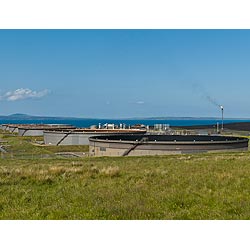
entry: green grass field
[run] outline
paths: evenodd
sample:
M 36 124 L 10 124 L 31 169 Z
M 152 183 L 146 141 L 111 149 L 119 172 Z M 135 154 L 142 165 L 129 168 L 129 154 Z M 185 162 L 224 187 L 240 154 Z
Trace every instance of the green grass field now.
M 250 219 L 250 153 L 227 153 L 166 156 L 105 158 L 59 159 L 60 158 L 36 159 L 4 158 L 0 160 L 0 219 L 172 219 Z M 32 145 L 24 139 L 15 137 L 11 138 L 6 138 L 14 148 L 19 148 L 19 143 L 25 143 L 25 150 L 31 150 L 38 155 L 45 152 L 51 154 L 56 150 Z
M 30 159 L 39 158 L 43 158 L 44 156 L 49 157 L 55 158 L 56 157 L 55 153 L 66 152 L 88 152 L 88 146 L 83 145 L 77 146 L 49 146 L 36 144 L 37 141 L 42 141 L 44 137 L 22 137 L 5 134 L 0 134 L 0 141 L 3 140 L 7 142 L 8 146 L 8 154 L 7 154 L 2 157 L 8 158 L 12 157 L 17 158 L 26 158 Z

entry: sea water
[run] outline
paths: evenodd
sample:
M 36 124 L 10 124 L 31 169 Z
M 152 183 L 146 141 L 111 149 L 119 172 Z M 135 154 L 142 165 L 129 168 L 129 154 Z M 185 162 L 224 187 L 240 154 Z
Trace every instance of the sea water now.
M 213 125 L 218 123 L 222 123 L 220 119 L 183 119 L 178 119 L 33 119 L 35 120 L 29 119 L 10 119 L 0 120 L 0 124 L 9 124 L 7 123 L 14 124 L 67 124 L 75 126 L 79 128 L 86 128 L 92 125 L 99 125 L 99 124 L 103 125 L 107 123 L 114 124 L 118 125 L 123 124 L 129 125 L 142 124 L 151 126 L 155 124 L 168 124 L 171 126 L 184 126 L 207 125 Z M 250 122 L 250 120 L 244 119 L 227 119 L 223 121 L 225 123 L 246 122 Z

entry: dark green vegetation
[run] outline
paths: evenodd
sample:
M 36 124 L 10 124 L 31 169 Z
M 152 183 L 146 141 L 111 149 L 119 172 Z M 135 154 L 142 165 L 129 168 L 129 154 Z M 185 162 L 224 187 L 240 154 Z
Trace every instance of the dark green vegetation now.
M 14 158 L 27 159 L 48 158 L 54 158 L 59 157 L 54 153 L 67 152 L 88 152 L 88 146 L 49 146 L 39 145 L 38 143 L 42 141 L 44 137 L 20 137 L 16 135 L 2 132 L 2 135 L 0 132 L 0 142 L 3 141 L 5 142 L 6 148 L 8 152 L 7 154 L 2 154 L 2 158 Z
M 97 158 L 67 159 L 53 158 L 43 159 L 39 158 L 35 159 L 6 158 L 0 159 L 0 219 L 7 219 L 250 219 L 250 153 L 226 153 L 195 155 L 189 155 L 146 157 Z M 43 153 L 48 152 L 53 153 L 49 149 L 32 145 L 24 139 L 17 138 L 13 139 L 7 138 L 11 145 L 17 146 L 18 142 L 23 143 L 33 152 Z

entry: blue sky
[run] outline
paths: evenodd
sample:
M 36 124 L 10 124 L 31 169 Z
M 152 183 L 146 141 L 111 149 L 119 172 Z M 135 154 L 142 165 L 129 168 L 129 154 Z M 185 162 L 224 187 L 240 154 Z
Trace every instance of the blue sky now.
M 250 73 L 250 30 L 0 30 L 0 114 L 24 113 L 35 115 L 62 116 L 105 118 L 144 117 L 167 116 L 194 116 L 199 117 L 220 116 L 220 110 L 214 103 L 225 105 L 225 117 L 250 117 Z

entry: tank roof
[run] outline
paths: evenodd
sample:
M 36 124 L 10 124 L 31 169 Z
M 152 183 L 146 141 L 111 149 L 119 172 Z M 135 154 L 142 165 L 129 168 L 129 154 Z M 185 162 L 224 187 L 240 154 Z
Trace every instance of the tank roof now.
M 139 141 L 148 142 L 168 143 L 175 142 L 187 143 L 190 142 L 190 143 L 199 142 L 209 143 L 214 142 L 220 142 L 241 141 L 248 141 L 248 139 L 243 137 L 217 136 L 195 135 L 143 135 L 128 134 L 124 135 L 117 135 L 101 136 L 91 137 L 90 140 L 92 141 L 97 140 L 114 141 L 127 143 L 125 142 L 135 142 Z

